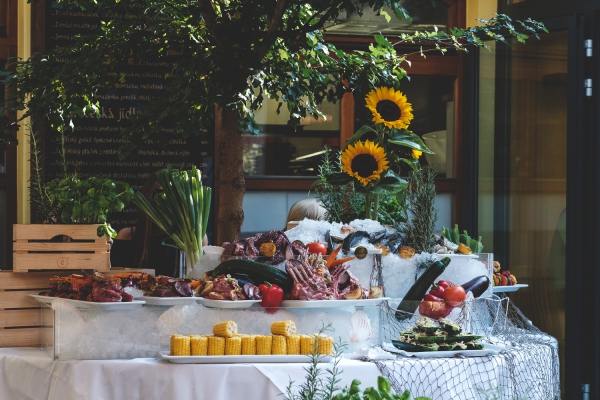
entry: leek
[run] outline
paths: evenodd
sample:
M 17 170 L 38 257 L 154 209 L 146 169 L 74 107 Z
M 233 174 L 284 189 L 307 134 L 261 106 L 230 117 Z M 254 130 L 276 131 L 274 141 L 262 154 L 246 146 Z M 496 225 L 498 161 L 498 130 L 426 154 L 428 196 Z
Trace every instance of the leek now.
M 199 261 L 202 254 L 202 242 L 206 233 L 211 199 L 211 187 L 203 187 L 201 179 L 201 172 L 194 166 L 188 171 L 173 170 L 170 166 L 165 169 L 158 171 L 156 175 L 163 191 L 149 199 L 144 196 L 139 192 L 135 193 L 132 201 L 153 223 L 169 235 L 178 247 L 186 253 L 186 258 L 190 269 Z

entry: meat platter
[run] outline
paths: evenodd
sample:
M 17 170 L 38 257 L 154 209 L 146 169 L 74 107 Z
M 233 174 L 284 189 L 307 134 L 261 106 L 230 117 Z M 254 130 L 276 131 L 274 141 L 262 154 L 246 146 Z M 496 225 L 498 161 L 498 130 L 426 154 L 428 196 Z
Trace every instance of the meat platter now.
M 358 299 L 350 300 L 346 299 L 342 300 L 285 300 L 281 303 L 281 307 L 286 308 L 326 308 L 337 307 L 352 306 L 357 307 L 374 306 L 385 300 L 391 300 L 387 297 L 379 297 L 381 298 L 367 299 Z
M 138 300 L 134 300 L 127 302 L 94 302 L 47 296 L 35 294 L 28 294 L 41 303 L 47 304 L 51 304 L 54 299 L 59 299 L 68 303 L 79 309 L 90 309 L 106 311 L 127 310 L 143 305 L 146 301 Z

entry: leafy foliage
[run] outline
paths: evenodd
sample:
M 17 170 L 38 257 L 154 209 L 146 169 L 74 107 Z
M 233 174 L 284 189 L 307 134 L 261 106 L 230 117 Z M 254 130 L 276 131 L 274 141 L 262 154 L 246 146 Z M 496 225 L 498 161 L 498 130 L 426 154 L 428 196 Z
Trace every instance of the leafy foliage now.
M 402 394 L 397 394 L 393 392 L 389 380 L 383 376 L 378 376 L 377 387 L 367 387 L 362 394 L 359 385 L 362 383 L 357 379 L 353 380 L 351 386 L 348 388 L 344 388 L 342 392 L 336 395 L 332 400 L 376 400 L 380 399 L 399 400 L 432 400 L 427 397 L 418 397 L 413 399 L 409 390 L 405 390 Z
M 438 216 L 438 211 L 435 205 L 436 190 L 434 181 L 435 177 L 435 172 L 429 165 L 421 169 L 416 169 L 412 171 L 409 181 L 409 188 L 407 193 L 409 221 L 401 226 L 401 231 L 407 236 L 408 244 L 412 247 L 419 253 L 423 252 L 432 253 L 435 245 L 435 226 Z
M 361 14 L 365 6 L 379 11 L 388 6 L 398 19 L 410 19 L 399 1 L 387 0 L 316 0 L 305 2 L 230 0 L 226 1 L 206 0 L 173 1 L 159 0 L 55 0 L 52 7 L 97 13 L 103 19 L 98 29 L 82 36 L 70 46 L 14 63 L 0 78 L 9 87 L 8 106 L 0 109 L 0 145 L 15 141 L 14 133 L 20 120 L 31 115 L 43 115 L 53 127 L 73 128 L 73 118 L 100 114 L 96 96 L 100 88 L 128 82 L 122 70 L 147 65 L 163 65 L 161 72 L 166 79 L 164 92 L 149 101 L 145 109 L 132 117 L 122 133 L 127 140 L 120 156 L 131 154 L 144 140 L 151 139 L 163 143 L 174 135 L 185 137 L 202 132 L 213 123 L 215 106 L 237 111 L 240 116 L 240 129 L 254 133 L 258 131 L 253 115 L 267 96 L 278 101 L 280 110 L 285 103 L 292 126 L 308 115 L 323 116 L 318 105 L 325 100 L 334 102 L 348 92 L 363 94 L 372 88 L 384 85 L 398 87 L 407 73 L 403 66 L 408 54 L 397 54 L 396 46 L 405 43 L 433 43 L 435 47 L 417 52 L 453 48 L 464 51 L 466 43 L 482 47 L 484 36 L 506 42 L 503 32 L 520 40 L 545 29 L 541 25 L 529 20 L 515 24 L 506 16 L 496 16 L 480 27 L 442 32 L 422 32 L 395 38 L 377 35 L 367 51 L 349 51 L 338 48 L 326 40 L 323 29 L 326 22 L 336 21 L 341 11 Z M 25 110 L 20 119 L 15 122 L 16 110 Z

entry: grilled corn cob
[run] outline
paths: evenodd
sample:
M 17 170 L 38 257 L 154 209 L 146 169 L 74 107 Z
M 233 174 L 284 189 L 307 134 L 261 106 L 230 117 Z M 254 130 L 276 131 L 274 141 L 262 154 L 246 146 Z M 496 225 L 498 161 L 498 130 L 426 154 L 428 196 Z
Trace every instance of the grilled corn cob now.
M 170 353 L 174 356 L 190 356 L 190 340 L 189 336 L 176 335 L 172 335 L 172 345 Z
M 204 335 L 190 335 L 191 356 L 206 356 L 208 348 L 208 338 Z
M 221 356 L 225 354 L 225 338 L 218 336 L 208 336 L 208 341 L 207 356 Z
M 333 338 L 328 336 L 320 335 L 322 336 L 316 335 L 315 335 L 317 339 L 318 351 L 319 354 L 324 355 L 329 355 L 333 354 Z
M 256 353 L 256 336 L 254 335 L 245 335 L 241 336 L 241 354 L 244 355 L 255 355 Z
M 292 355 L 296 355 L 301 354 L 300 349 L 301 351 L 300 342 L 300 335 L 290 335 L 292 336 L 287 336 L 286 339 L 287 354 Z
M 286 336 L 278 335 L 273 335 L 272 338 L 272 347 L 271 354 L 276 355 L 286 355 L 287 353 L 287 347 Z
M 242 337 L 238 336 L 233 336 L 235 337 L 231 337 L 225 338 L 225 355 L 239 355 L 241 354 L 242 344 Z
M 226 337 L 234 337 L 237 333 L 237 325 L 234 321 L 228 320 L 230 321 L 226 321 L 218 323 L 213 326 L 213 333 L 215 336 Z
M 259 355 L 269 355 L 271 354 L 273 337 L 270 335 L 257 335 L 256 338 L 256 354 Z
M 295 334 L 297 330 L 296 326 L 294 322 L 290 320 L 283 321 L 278 321 L 274 322 L 271 326 L 271 333 L 274 335 L 290 336 Z
M 315 350 L 315 338 L 314 336 L 306 335 L 300 335 L 300 354 L 313 354 Z

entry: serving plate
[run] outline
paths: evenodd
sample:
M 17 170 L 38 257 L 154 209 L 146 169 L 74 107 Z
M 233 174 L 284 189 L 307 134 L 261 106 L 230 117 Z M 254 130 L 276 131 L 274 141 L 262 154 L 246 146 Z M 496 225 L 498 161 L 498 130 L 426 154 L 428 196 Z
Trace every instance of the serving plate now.
M 136 299 L 140 300 L 145 301 L 146 305 L 163 306 L 171 306 L 191 304 L 196 302 L 198 298 L 196 297 L 159 297 L 143 296 Z
M 285 300 L 282 302 L 280 307 L 289 308 L 328 308 L 333 307 L 354 306 L 356 307 L 373 306 L 378 304 L 385 300 L 389 300 L 392 298 L 386 297 L 380 297 L 382 298 L 370 299 L 342 300 Z
M 462 356 L 473 356 L 480 357 L 497 354 L 505 347 L 501 345 L 495 345 L 484 343 L 484 349 L 480 350 L 464 350 L 442 351 L 434 351 L 410 352 L 396 348 L 392 343 L 383 343 L 382 347 L 384 350 L 409 357 L 422 358 L 448 358 Z
M 493 293 L 498 293 L 515 292 L 521 288 L 525 288 L 529 286 L 528 284 L 514 284 L 516 285 L 506 286 L 494 286 L 493 289 Z
M 259 303 L 263 300 L 239 300 L 235 301 L 229 300 L 217 300 L 202 298 L 195 298 L 197 302 L 207 307 L 216 308 L 230 309 L 241 308 L 248 308 L 257 303 Z
M 122 310 L 128 310 L 145 304 L 145 301 L 139 300 L 134 300 L 130 302 L 93 302 L 77 300 L 46 296 L 35 294 L 28 294 L 41 303 L 51 304 L 53 300 L 58 299 L 65 301 L 70 304 L 79 309 L 90 309 L 107 311 Z
M 311 363 L 311 356 L 305 355 L 238 355 L 216 356 L 172 356 L 166 351 L 162 351 L 160 354 L 162 358 L 172 363 L 181 364 L 219 364 L 242 363 Z M 319 356 L 318 363 L 328 363 L 334 358 L 331 356 Z

